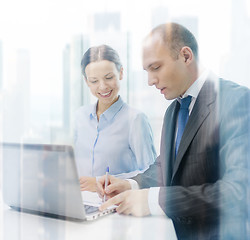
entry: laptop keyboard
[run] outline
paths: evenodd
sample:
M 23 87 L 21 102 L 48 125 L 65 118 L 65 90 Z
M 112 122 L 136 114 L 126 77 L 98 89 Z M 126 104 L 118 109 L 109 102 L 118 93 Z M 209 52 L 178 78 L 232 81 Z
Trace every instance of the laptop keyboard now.
M 84 205 L 85 210 L 86 214 L 91 214 L 92 213 L 99 212 L 99 208 L 97 207 L 86 205 Z

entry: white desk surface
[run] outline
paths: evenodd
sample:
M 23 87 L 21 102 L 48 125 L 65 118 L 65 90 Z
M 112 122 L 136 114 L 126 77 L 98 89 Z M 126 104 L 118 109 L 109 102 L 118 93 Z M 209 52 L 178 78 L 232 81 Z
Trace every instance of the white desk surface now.
M 175 233 L 173 225 L 171 220 L 165 217 L 148 217 L 140 218 L 129 216 L 120 215 L 116 213 L 101 218 L 97 220 L 80 222 L 67 221 L 40 216 L 32 214 L 18 212 L 11 209 L 9 207 L 2 203 L 2 198 L 0 198 L 0 240 L 45 240 L 66 240 L 89 239 L 112 240 L 141 240 L 139 239 L 147 240 L 158 239 L 156 240 L 166 239 L 170 240 L 177 239 Z

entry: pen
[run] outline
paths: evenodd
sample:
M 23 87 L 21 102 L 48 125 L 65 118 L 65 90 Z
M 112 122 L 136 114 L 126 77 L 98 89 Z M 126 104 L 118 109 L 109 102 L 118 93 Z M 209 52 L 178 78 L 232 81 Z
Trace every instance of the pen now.
M 109 167 L 106 168 L 106 172 L 105 185 L 105 189 L 104 187 L 105 191 L 108 184 L 108 177 L 109 171 Z M 104 203 L 106 200 L 106 194 L 104 194 Z

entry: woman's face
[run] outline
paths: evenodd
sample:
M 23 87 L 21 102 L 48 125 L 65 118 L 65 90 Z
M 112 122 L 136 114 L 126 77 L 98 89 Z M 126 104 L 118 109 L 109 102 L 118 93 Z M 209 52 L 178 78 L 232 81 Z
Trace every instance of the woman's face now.
M 88 86 L 93 95 L 97 97 L 99 101 L 99 104 L 108 105 L 110 106 L 117 100 L 120 87 L 120 80 L 122 80 L 123 74 L 123 68 L 119 72 L 116 67 L 116 66 L 113 62 L 106 60 L 102 60 L 100 61 L 91 63 L 86 66 L 85 71 L 87 79 L 86 80 Z

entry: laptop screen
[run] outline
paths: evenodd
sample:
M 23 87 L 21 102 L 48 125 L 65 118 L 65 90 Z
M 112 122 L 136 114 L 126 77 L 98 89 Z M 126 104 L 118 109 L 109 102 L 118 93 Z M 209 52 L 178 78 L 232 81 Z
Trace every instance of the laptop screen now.
M 83 208 L 78 177 L 74 159 L 74 154 L 72 146 L 57 145 L 31 144 L 2 143 L 3 165 L 3 192 L 4 200 L 9 206 L 17 208 L 25 209 L 71 217 L 83 219 L 84 217 L 84 211 L 78 211 Z

